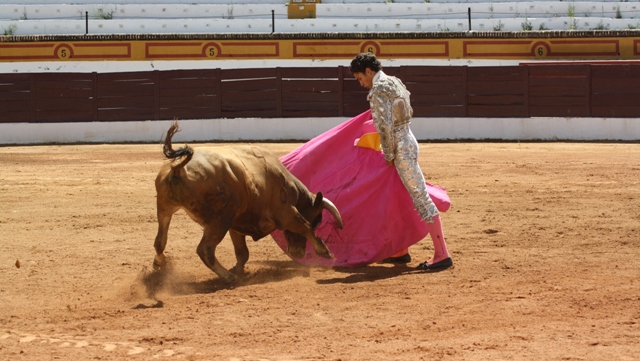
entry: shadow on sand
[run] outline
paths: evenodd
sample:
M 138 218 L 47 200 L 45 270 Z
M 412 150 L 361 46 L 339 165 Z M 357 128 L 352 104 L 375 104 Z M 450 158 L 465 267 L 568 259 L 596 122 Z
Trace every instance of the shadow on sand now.
M 170 262 L 162 270 L 153 270 L 143 269 L 138 278 L 138 283 L 144 289 L 140 290 L 147 298 L 157 302 L 151 305 L 138 304 L 134 309 L 157 308 L 162 308 L 164 304 L 157 298 L 162 293 L 176 295 L 210 294 L 218 291 L 251 285 L 264 284 L 284 281 L 298 277 L 310 277 L 313 267 L 302 265 L 293 261 L 258 261 L 251 263 L 259 266 L 257 270 L 244 274 L 237 283 L 229 283 L 212 274 L 212 278 L 201 281 L 193 281 L 193 275 L 177 273 Z M 397 265 L 389 265 L 374 264 L 365 266 L 349 268 L 345 267 L 337 267 L 329 274 L 341 274 L 345 277 L 336 277 L 316 280 L 318 284 L 331 284 L 342 283 L 347 284 L 363 282 L 372 282 L 418 272 L 413 268 L 403 264 Z
M 345 274 L 345 277 L 337 277 L 326 279 L 322 279 L 317 281 L 318 284 L 331 284 L 342 283 L 347 284 L 365 282 L 374 282 L 379 280 L 392 278 L 401 276 L 405 274 L 411 274 L 416 273 L 416 269 L 405 264 L 385 265 L 375 264 L 350 268 L 344 267 L 337 267 L 333 269 L 338 273 Z
M 193 275 L 180 273 L 175 270 L 172 263 L 168 262 L 166 268 L 155 270 L 143 269 L 139 275 L 137 284 L 143 289 L 138 291 L 148 299 L 155 300 L 160 293 L 167 293 L 175 295 L 207 294 L 226 289 L 232 289 L 244 286 L 283 281 L 297 277 L 310 277 L 310 268 L 292 261 L 259 261 L 253 263 L 261 265 L 256 271 L 245 273 L 237 283 L 229 283 L 212 273 L 210 279 L 199 281 L 193 281 Z M 134 308 L 161 308 L 163 303 L 159 302 L 152 306 L 139 305 Z

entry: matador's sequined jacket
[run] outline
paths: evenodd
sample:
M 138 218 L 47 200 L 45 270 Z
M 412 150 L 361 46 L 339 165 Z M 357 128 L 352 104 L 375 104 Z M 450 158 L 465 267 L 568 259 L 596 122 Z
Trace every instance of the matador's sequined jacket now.
M 410 94 L 404 85 L 398 78 L 386 75 L 383 71 L 378 71 L 373 80 L 373 86 L 368 95 L 374 123 L 380 135 L 381 146 L 386 160 L 390 161 L 395 158 L 396 146 L 394 136 L 394 128 L 409 123 L 413 114 L 413 110 L 410 104 Z
M 439 212 L 429 195 L 426 186 L 424 177 L 418 163 L 419 146 L 409 126 L 413 111 L 410 104 L 410 94 L 398 78 L 387 75 L 379 70 L 373 78 L 373 85 L 368 96 L 374 124 L 380 135 L 380 141 L 384 156 L 387 161 L 393 160 L 399 176 L 412 198 L 415 208 L 420 214 L 422 219 L 429 223 L 433 222 Z

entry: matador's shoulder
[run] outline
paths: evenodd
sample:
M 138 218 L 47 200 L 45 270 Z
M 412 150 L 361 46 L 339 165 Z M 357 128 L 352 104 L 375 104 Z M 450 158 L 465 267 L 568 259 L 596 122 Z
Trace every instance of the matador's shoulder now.
M 395 97 L 400 95 L 401 93 L 400 87 L 399 87 L 397 82 L 397 78 L 391 76 L 387 76 L 382 78 L 375 82 L 372 88 L 372 93 L 383 94 L 388 94 Z

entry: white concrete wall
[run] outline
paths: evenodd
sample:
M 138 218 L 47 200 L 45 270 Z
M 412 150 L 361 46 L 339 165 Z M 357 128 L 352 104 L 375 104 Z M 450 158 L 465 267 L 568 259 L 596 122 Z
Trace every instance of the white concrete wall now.
M 159 121 L 101 122 L 44 124 L 22 123 L 0 124 L 0 144 L 74 143 L 79 142 L 95 143 L 148 142 L 160 142 L 169 127 L 173 121 Z M 174 141 L 180 142 L 207 141 L 211 140 L 232 141 L 297 140 L 309 139 L 338 124 L 347 118 L 293 118 L 273 119 L 247 118 L 245 119 L 223 119 L 183 120 L 179 121 L 182 131 L 176 134 Z
M 505 140 L 543 140 L 548 141 L 563 140 L 584 141 L 607 140 L 632 141 L 640 141 L 640 119 L 636 118 L 574 118 L 542 117 L 540 118 L 447 118 L 443 119 L 431 118 L 418 118 L 414 119 L 411 126 L 418 139 L 425 140 L 471 139 L 478 140 L 488 139 Z
M 531 140 L 554 141 L 558 140 L 575 141 L 640 141 L 640 119 L 634 118 L 414 118 L 411 127 L 418 140 L 423 141 L 448 140 L 493 140 L 526 141 Z M 161 121 L 101 122 L 43 124 L 27 123 L 0 124 L 0 144 L 5 145 L 85 143 L 161 142 L 166 131 L 173 121 Z M 276 118 L 272 119 L 250 118 L 231 119 L 179 120 L 182 130 L 174 138 L 174 142 L 243 141 L 291 140 L 306 141 L 347 120 L 349 118 Z
M 40 62 L 0 62 L 0 73 L 24 73 L 35 72 L 39 73 L 64 72 L 95 72 L 104 73 L 130 71 L 175 70 L 186 69 L 212 69 L 216 68 L 225 69 L 257 68 L 294 67 L 328 67 L 349 66 L 349 59 L 316 60 L 309 59 L 293 60 L 270 59 L 256 60 L 221 60 L 172 61 L 62 61 Z M 388 67 L 405 66 L 510 66 L 516 66 L 521 62 L 517 60 L 493 60 L 471 59 L 385 59 L 383 65 Z

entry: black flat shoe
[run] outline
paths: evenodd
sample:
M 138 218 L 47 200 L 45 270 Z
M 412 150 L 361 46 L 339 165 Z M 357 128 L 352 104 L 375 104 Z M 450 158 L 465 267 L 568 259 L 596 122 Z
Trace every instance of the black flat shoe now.
M 384 263 L 401 264 L 405 264 L 411 262 L 411 257 L 408 253 L 404 255 L 399 257 L 389 257 L 378 262 L 380 264 Z
M 431 264 L 427 263 L 429 262 L 424 262 L 420 264 L 415 269 L 427 271 L 438 270 L 443 270 L 449 268 L 453 266 L 453 262 L 451 258 L 450 257 L 441 261 Z

